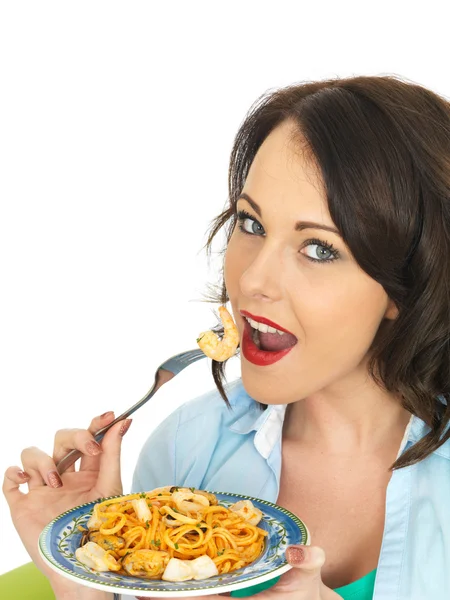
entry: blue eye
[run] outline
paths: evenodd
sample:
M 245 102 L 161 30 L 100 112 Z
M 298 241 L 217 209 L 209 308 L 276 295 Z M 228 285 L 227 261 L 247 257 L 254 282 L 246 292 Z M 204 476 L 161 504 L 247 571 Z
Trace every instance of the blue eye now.
M 310 261 L 315 262 L 332 262 L 338 258 L 339 258 L 339 253 L 332 245 L 327 242 L 323 242 L 319 240 L 310 240 L 303 246 L 306 251 L 304 254 Z
M 239 211 L 237 214 L 238 228 L 244 233 L 252 235 L 257 235 L 259 236 L 264 235 L 265 232 L 263 226 L 254 218 L 249 214 L 244 211 Z

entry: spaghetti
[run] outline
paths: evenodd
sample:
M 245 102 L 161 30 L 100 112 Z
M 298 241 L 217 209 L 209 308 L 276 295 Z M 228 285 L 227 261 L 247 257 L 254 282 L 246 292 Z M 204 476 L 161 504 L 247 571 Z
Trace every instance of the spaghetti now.
M 188 579 L 203 579 L 211 576 L 232 572 L 245 566 L 257 559 L 262 553 L 267 532 L 256 526 L 263 514 L 248 501 L 241 501 L 228 508 L 219 504 L 214 494 L 192 488 L 167 487 L 107 500 L 96 504 L 82 539 L 82 546 L 76 550 L 77 560 L 96 570 L 109 571 L 150 579 L 163 579 L 171 581 L 184 581 Z

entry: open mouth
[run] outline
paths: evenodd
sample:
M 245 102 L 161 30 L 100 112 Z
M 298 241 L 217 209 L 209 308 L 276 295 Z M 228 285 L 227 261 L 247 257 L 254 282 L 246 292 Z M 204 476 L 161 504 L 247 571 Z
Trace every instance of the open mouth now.
M 241 348 L 243 356 L 251 363 L 257 366 L 266 367 L 279 361 L 291 351 L 298 341 L 296 337 L 289 333 L 285 332 L 281 334 L 277 332 L 262 331 L 252 326 L 245 318 L 244 323 L 244 329 Z
M 257 348 L 266 352 L 278 352 L 292 348 L 298 342 L 297 337 L 285 330 L 279 329 L 265 323 L 260 322 L 244 315 L 251 339 Z

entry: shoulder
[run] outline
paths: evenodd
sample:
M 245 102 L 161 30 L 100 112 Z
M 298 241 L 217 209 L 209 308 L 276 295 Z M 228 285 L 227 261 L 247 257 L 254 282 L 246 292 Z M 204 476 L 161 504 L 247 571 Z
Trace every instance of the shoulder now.
M 140 453 L 133 480 L 133 490 L 151 489 L 160 485 L 164 482 L 181 485 L 180 481 L 186 477 L 180 473 L 190 472 L 194 469 L 205 470 L 210 458 L 217 450 L 219 439 L 222 445 L 236 435 L 231 429 L 234 423 L 257 413 L 259 406 L 244 390 L 242 382 L 239 378 L 224 387 L 229 403 L 229 407 L 216 389 L 208 392 L 183 404 L 166 418 L 149 436 Z
M 235 418 L 240 416 L 250 409 L 252 409 L 257 406 L 255 402 L 246 392 L 240 378 L 224 386 L 224 389 L 229 403 L 228 407 L 217 389 L 211 390 L 204 394 L 188 401 L 181 406 L 169 417 L 177 420 L 179 424 L 185 424 L 190 421 L 195 420 L 202 420 L 206 415 L 211 419 L 222 419 L 228 415 Z
M 229 405 L 227 405 L 217 389 L 211 390 L 193 399 L 186 401 L 167 417 L 154 431 L 148 439 L 148 444 L 162 444 L 167 439 L 172 444 L 182 444 L 186 447 L 196 444 L 203 446 L 210 443 L 219 436 L 227 435 L 234 424 L 248 418 L 255 419 L 260 410 L 259 406 L 245 391 L 240 378 L 224 386 Z
M 255 415 L 260 411 L 259 406 L 245 391 L 240 378 L 224 386 L 229 405 L 223 399 L 217 389 L 209 391 L 196 398 L 187 401 L 170 414 L 158 425 L 148 439 L 146 443 L 151 445 L 169 443 L 173 446 L 181 441 L 184 444 L 201 443 L 218 435 L 221 430 L 230 428 L 235 422 L 240 421 L 248 415 Z

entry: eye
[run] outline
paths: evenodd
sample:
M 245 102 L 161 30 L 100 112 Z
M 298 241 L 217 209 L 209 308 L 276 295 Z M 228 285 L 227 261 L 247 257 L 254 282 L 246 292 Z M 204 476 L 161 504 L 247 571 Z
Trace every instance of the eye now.
M 238 211 L 237 216 L 238 226 L 241 231 L 246 234 L 260 236 L 265 234 L 263 226 L 253 217 L 249 214 L 244 211 Z
M 305 245 L 303 249 L 305 250 L 304 254 L 310 261 L 317 262 L 331 262 L 339 258 L 339 253 L 332 245 L 327 242 L 323 242 L 319 240 L 309 240 Z

